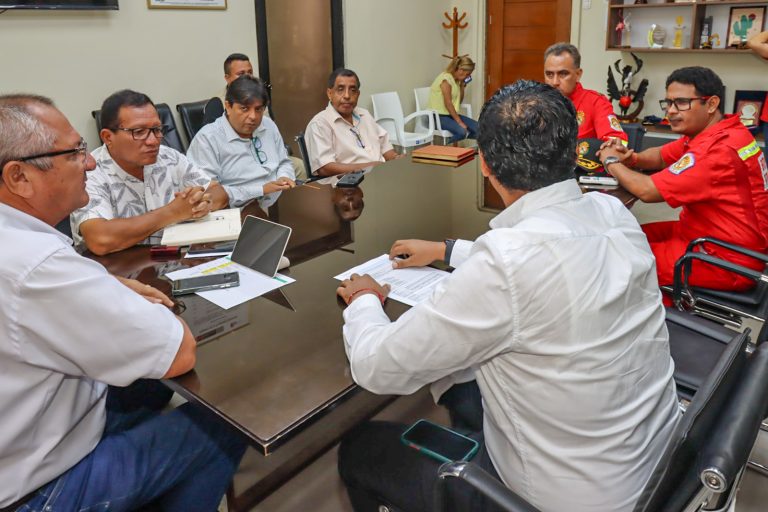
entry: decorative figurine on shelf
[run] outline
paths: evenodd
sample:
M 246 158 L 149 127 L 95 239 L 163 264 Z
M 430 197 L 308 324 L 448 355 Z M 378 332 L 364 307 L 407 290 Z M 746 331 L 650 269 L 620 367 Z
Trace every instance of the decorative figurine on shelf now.
M 739 38 L 737 42 L 731 42 L 729 46 L 739 48 L 746 48 L 746 44 L 748 39 L 747 34 L 751 28 L 756 18 L 756 14 L 750 14 L 749 16 L 745 15 L 741 15 L 740 20 L 733 23 L 733 34 Z
M 623 20 L 624 26 L 624 30 L 623 30 L 621 39 L 619 42 L 620 45 L 625 48 L 631 48 L 631 36 L 630 38 L 631 30 L 631 25 L 630 20 L 632 13 L 630 12 L 625 15 Z
M 708 16 L 703 19 L 701 27 L 699 46 L 702 49 L 712 49 L 711 37 L 713 18 L 712 16 Z
M 620 113 L 618 117 L 621 121 L 630 122 L 636 120 L 644 105 L 644 96 L 647 90 L 648 84 L 648 79 L 643 79 L 636 89 L 632 89 L 632 80 L 641 70 L 644 62 L 633 53 L 630 53 L 635 62 L 636 68 L 630 65 L 626 65 L 622 68 L 620 67 L 621 59 L 617 60 L 613 66 L 617 72 L 621 77 L 622 86 L 619 90 L 613 71 L 609 65 L 607 85 L 609 98 L 613 101 L 618 101 Z M 629 109 L 634 103 L 636 106 L 630 113 Z
M 677 16 L 676 21 L 673 44 L 673 48 L 681 49 L 683 46 L 683 29 L 686 27 L 683 24 L 684 20 L 683 16 Z
M 648 42 L 649 48 L 658 49 L 663 47 L 666 36 L 666 32 L 664 28 L 657 24 L 652 24 L 648 32 Z
M 621 47 L 623 42 L 623 32 L 626 28 L 625 21 L 623 13 L 623 9 L 619 9 L 617 15 L 617 23 L 615 27 L 616 36 L 615 41 L 615 46 Z
M 636 5 L 647 4 L 647 0 L 635 0 L 634 3 Z

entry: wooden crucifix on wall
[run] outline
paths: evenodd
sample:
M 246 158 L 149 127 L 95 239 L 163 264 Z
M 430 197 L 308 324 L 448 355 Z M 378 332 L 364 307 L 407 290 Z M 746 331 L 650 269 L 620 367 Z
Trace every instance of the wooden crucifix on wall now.
M 442 55 L 445 57 L 450 58 L 454 58 L 458 56 L 458 34 L 460 29 L 464 29 L 468 26 L 468 22 L 461 23 L 466 17 L 467 13 L 465 12 L 459 16 L 457 8 L 455 6 L 451 17 L 446 11 L 444 14 L 449 23 L 442 22 L 442 26 L 447 29 L 452 29 L 453 45 L 452 49 L 453 51 L 452 55 Z

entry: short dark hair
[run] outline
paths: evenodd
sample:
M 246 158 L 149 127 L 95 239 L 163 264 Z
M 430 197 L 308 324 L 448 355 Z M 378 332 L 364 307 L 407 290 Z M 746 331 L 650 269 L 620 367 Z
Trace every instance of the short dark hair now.
M 255 100 L 260 99 L 264 105 L 268 105 L 269 97 L 266 85 L 261 79 L 250 75 L 242 75 L 230 83 L 226 91 L 225 100 L 231 105 L 238 103 L 242 105 L 250 105 Z
M 483 107 L 479 119 L 478 147 L 491 172 L 506 189 L 531 191 L 573 178 L 576 155 L 575 151 L 578 128 L 573 103 L 554 88 L 536 81 L 521 80 L 499 89 Z
M 581 56 L 577 47 L 569 43 L 559 42 L 550 46 L 545 50 L 544 57 L 545 62 L 550 55 L 559 56 L 565 53 L 569 54 L 572 58 L 576 68 L 581 68 Z
M 114 93 L 104 100 L 101 107 L 100 118 L 102 128 L 113 130 L 117 129 L 119 124 L 119 112 L 122 107 L 142 107 L 149 104 L 155 107 L 154 103 L 146 94 L 127 89 L 123 89 Z
M 335 84 L 336 78 L 340 76 L 345 77 L 355 77 L 358 89 L 360 88 L 360 81 L 358 75 L 353 71 L 349 69 L 345 68 L 337 68 L 329 75 L 328 84 L 328 88 L 331 89 L 333 88 Z
M 702 96 L 718 96 L 723 103 L 724 99 L 724 86 L 720 77 L 709 68 L 698 66 L 691 66 L 677 69 L 670 74 L 666 81 L 666 87 L 675 82 L 687 85 L 694 85 L 697 95 Z
M 229 74 L 230 72 L 231 63 L 234 61 L 246 61 L 251 62 L 248 56 L 244 54 L 240 53 L 231 53 L 225 60 L 223 65 L 225 74 Z

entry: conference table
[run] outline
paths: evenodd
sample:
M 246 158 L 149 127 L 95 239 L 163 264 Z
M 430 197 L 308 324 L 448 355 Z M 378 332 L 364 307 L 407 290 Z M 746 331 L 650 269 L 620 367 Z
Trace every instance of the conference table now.
M 196 369 L 166 383 L 188 400 L 206 408 L 248 438 L 254 448 L 266 456 L 286 448 L 286 458 L 295 459 L 290 442 L 298 437 L 305 454 L 333 444 L 347 431 L 385 407 L 394 397 L 376 396 L 356 386 L 351 376 L 342 338 L 343 306 L 334 294 L 339 283 L 333 276 L 389 251 L 394 240 L 409 238 L 440 240 L 447 238 L 473 239 L 488 229 L 488 222 L 495 213 L 478 209 L 481 184 L 477 159 L 456 168 L 416 163 L 406 156 L 374 167 L 357 189 L 343 189 L 313 182 L 285 192 L 270 210 L 269 218 L 293 228 L 286 253 L 292 265 L 281 272 L 297 281 L 226 311 L 195 295 L 179 297 L 179 309 L 198 340 Z M 182 258 L 152 258 L 147 247 L 136 247 L 103 257 L 91 256 L 117 275 L 138 279 L 168 292 L 171 284 L 161 276 L 168 272 L 207 260 Z M 271 468 L 263 473 L 275 485 L 298 469 L 295 461 L 282 460 L 282 469 Z M 389 317 L 396 320 L 409 307 L 389 299 L 384 308 Z M 242 212 L 264 215 L 256 206 Z M 260 494 L 269 492 L 266 483 Z

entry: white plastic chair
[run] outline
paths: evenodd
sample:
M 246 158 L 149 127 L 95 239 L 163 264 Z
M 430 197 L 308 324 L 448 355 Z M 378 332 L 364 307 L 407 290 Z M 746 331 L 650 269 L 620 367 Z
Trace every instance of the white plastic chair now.
M 432 111 L 417 111 L 405 117 L 404 116 L 398 92 L 385 92 L 371 95 L 375 120 L 387 130 L 393 143 L 403 147 L 411 147 L 432 142 L 434 135 L 434 116 Z M 422 119 L 426 120 L 425 128 L 412 132 L 405 132 L 405 125 L 416 119 Z
M 418 111 L 423 110 L 431 110 L 427 107 L 429 106 L 430 87 L 414 88 L 414 93 L 416 104 L 416 108 Z M 445 143 L 451 142 L 452 138 L 452 135 L 450 131 L 442 129 L 440 118 L 436 111 L 432 110 L 434 114 L 435 134 L 442 137 Z M 464 115 L 472 119 L 472 108 L 470 104 L 466 103 L 461 103 L 460 108 L 464 110 Z M 423 118 L 416 119 L 416 126 L 419 131 L 425 129 L 423 125 L 424 121 Z

